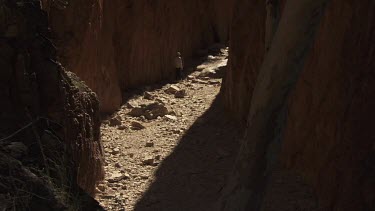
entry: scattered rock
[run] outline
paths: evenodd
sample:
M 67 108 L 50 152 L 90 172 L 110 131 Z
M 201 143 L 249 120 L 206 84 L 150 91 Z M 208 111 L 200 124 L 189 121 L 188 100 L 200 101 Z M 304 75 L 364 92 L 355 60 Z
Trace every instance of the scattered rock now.
M 107 181 L 110 183 L 115 183 L 125 179 L 129 179 L 129 175 L 123 174 L 120 172 L 114 172 L 111 176 Z
M 207 83 L 209 82 L 205 81 L 199 79 L 195 79 L 191 81 L 194 83 L 203 84 L 209 84 Z
M 222 49 L 220 50 L 220 54 L 226 56 L 228 55 L 228 49 L 226 48 L 227 49 Z
M 97 187 L 98 190 L 102 192 L 105 192 L 106 190 L 106 186 L 103 184 L 99 184 Z
M 149 110 L 156 114 L 156 113 L 165 114 L 163 113 L 168 112 L 168 109 L 163 105 L 157 102 L 150 104 L 146 106 L 146 110 Z
M 127 128 L 127 126 L 123 125 L 118 126 L 118 129 L 121 130 L 126 130 Z
M 134 103 L 128 102 L 127 104 L 126 102 L 126 107 L 129 109 L 131 109 L 136 107 L 139 106 Z
M 223 51 L 226 47 L 226 46 L 220 43 L 216 43 L 214 44 L 208 48 L 208 52 L 212 54 L 220 54 L 222 49 Z
M 165 98 L 158 98 L 154 100 L 156 101 L 154 102 L 157 102 L 163 105 L 167 104 L 166 103 L 165 104 L 166 100 Z
M 112 155 L 116 155 L 120 153 L 120 149 L 118 148 L 114 148 L 111 152 Z
M 203 64 L 196 67 L 197 72 L 198 71 L 201 71 L 209 67 L 208 66 L 207 64 Z
M 174 94 L 179 91 L 181 90 L 177 87 L 178 86 L 172 85 L 167 89 L 166 88 L 165 93 L 173 95 Z
M 141 175 L 140 178 L 144 180 L 150 179 L 149 178 L 149 176 L 145 175 Z
M 141 130 L 146 128 L 140 123 L 141 122 L 136 121 L 132 121 L 131 124 L 131 129 L 136 130 Z
M 166 118 L 170 120 L 176 121 L 177 119 L 177 117 L 172 115 L 165 115 Z
M 200 77 L 201 80 L 205 80 L 206 81 L 210 80 L 210 77 Z
M 112 118 L 109 120 L 109 125 L 112 126 L 118 126 L 122 124 L 122 118 L 120 116 L 116 116 Z
M 215 60 L 216 58 L 216 57 L 212 55 L 208 55 L 207 58 L 209 60 Z
M 168 113 L 168 115 L 177 116 L 177 115 L 176 111 L 172 110 Z
M 189 76 L 188 74 L 187 79 L 191 80 L 195 78 L 194 76 L 190 75 Z
M 214 80 L 210 80 L 209 82 L 208 80 L 208 84 L 213 85 L 221 84 L 221 82 L 219 81 Z
M 156 155 L 155 158 L 155 160 L 161 160 L 161 155 Z
M 127 173 L 124 173 L 125 179 L 129 179 L 130 177 L 131 176 Z
M 154 100 L 155 96 L 151 94 L 151 93 L 146 91 L 144 94 L 144 99 L 153 100 Z
M 154 115 L 149 111 L 146 111 L 143 116 L 148 120 L 150 120 L 155 119 Z
M 175 93 L 175 98 L 184 98 L 186 95 L 186 90 L 181 90 Z
M 147 165 L 152 166 L 154 165 L 154 158 L 152 156 L 148 155 L 146 156 L 145 157 L 142 162 L 143 165 Z
M 145 146 L 148 147 L 154 147 L 154 142 L 150 142 L 152 141 L 148 142 L 147 142 Z
M 216 73 L 217 74 L 215 69 L 213 68 L 207 68 L 203 70 L 202 71 L 199 75 L 198 77 L 200 78 L 209 77 L 215 77 Z
M 114 209 L 123 206 L 117 201 L 117 197 L 122 199 L 130 204 L 136 203 L 137 197 L 141 197 L 144 189 L 152 180 L 157 179 L 153 173 L 154 168 L 158 166 L 174 149 L 183 135 L 187 131 L 198 116 L 200 116 L 204 108 L 209 105 L 211 99 L 218 90 L 217 84 L 221 84 L 221 78 L 211 76 L 215 74 L 216 67 L 221 62 L 222 56 L 217 56 L 215 60 L 204 63 L 197 69 L 201 68 L 201 72 L 196 72 L 194 67 L 192 70 L 192 74 L 187 76 L 187 80 L 181 81 L 177 84 L 162 85 L 153 87 L 152 91 L 143 89 L 142 93 L 131 99 L 131 103 L 125 104 L 117 114 L 121 116 L 124 123 L 116 127 L 119 130 L 103 125 L 103 132 L 111 134 L 106 136 L 104 144 L 105 151 L 109 165 L 105 165 L 105 170 L 109 173 L 104 184 L 104 191 L 99 192 L 101 203 L 109 201 L 107 208 Z M 227 156 L 228 152 L 213 149 L 213 157 L 220 160 Z M 126 134 L 120 130 L 140 130 L 148 128 L 143 131 Z M 204 121 L 202 117 L 197 120 L 199 127 L 205 128 Z M 127 139 L 132 141 L 128 143 L 122 143 L 121 135 L 126 135 Z M 106 199 L 101 195 L 115 196 L 110 199 Z M 121 148 L 120 152 L 112 148 L 116 147 Z M 125 195 L 119 196 L 120 192 Z M 113 190 L 113 194 L 108 192 Z M 112 172 L 116 173 L 111 175 Z
M 180 134 L 184 131 L 179 130 L 173 130 L 173 134 Z
M 133 117 L 139 117 L 143 115 L 144 115 L 145 110 L 142 108 L 138 107 L 134 107 L 128 114 Z
M 169 113 L 168 108 L 164 105 L 157 102 L 150 104 L 145 107 L 145 111 L 144 116 L 149 120 L 156 119 L 158 117 L 162 117 L 168 114 Z

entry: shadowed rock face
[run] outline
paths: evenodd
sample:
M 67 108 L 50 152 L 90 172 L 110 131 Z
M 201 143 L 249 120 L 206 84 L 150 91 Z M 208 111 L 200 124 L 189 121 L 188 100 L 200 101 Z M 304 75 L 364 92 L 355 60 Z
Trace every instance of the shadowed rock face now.
M 375 10 L 375 4 L 371 1 L 354 1 L 348 0 L 342 1 L 332 0 L 328 6 L 321 22 L 314 45 L 308 56 L 297 84 L 289 99 L 280 159 L 283 169 L 296 175 L 301 175 L 303 179 L 313 190 L 318 197 L 320 206 L 325 210 L 370 210 L 374 209 L 375 194 L 374 167 L 373 163 L 375 158 L 374 137 L 372 129 L 375 113 L 373 108 L 375 104 L 374 67 Z M 227 107 L 242 120 L 246 119 L 252 93 L 260 63 L 264 57 L 263 44 L 263 35 L 254 31 L 263 31 L 266 15 L 262 13 L 262 5 L 256 5 L 254 0 L 254 5 L 246 7 L 239 7 L 233 17 L 230 64 L 225 83 L 222 90 Z M 245 13 L 249 7 L 261 13 L 254 21 L 253 13 Z M 245 49 L 238 43 L 249 43 Z M 249 25 L 247 21 L 256 22 Z
M 63 64 L 80 77 L 98 94 L 101 104 L 101 110 L 105 112 L 111 112 L 118 108 L 121 102 L 121 90 L 174 77 L 173 62 L 177 51 L 181 52 L 185 58 L 190 57 L 196 50 L 216 42 L 226 42 L 228 38 L 228 27 L 231 16 L 231 0 L 209 1 L 187 1 L 177 0 L 149 1 L 115 0 L 111 1 L 93 0 L 78 0 L 69 2 L 69 6 L 65 9 L 61 10 L 45 2 L 44 7 L 49 11 L 49 15 L 59 48 Z
M 225 105 L 237 119 L 245 123 L 249 109 L 252 93 L 256 81 L 256 77 L 262 63 L 265 51 L 265 22 L 266 18 L 265 1 L 261 0 L 245 1 L 247 0 L 236 0 L 233 12 L 233 16 L 231 24 L 231 28 L 230 37 L 231 35 L 229 60 L 228 65 L 230 70 L 226 72 L 223 83 L 222 90 Z
M 16 4 L 12 1 L 0 1 L 0 62 L 1 66 L 0 75 L 0 160 L 2 166 L 8 165 L 9 171 L 2 168 L 1 175 L 1 184 L 12 188 L 0 191 L 0 201 L 8 193 L 26 207 L 28 202 L 17 193 L 24 191 L 31 194 L 45 196 L 47 200 L 37 199 L 31 195 L 30 203 L 34 203 L 36 207 L 29 208 L 37 210 L 49 209 L 58 210 L 63 209 L 63 204 L 58 197 L 53 199 L 57 187 L 61 188 L 60 193 L 88 197 L 81 189 L 94 195 L 95 183 L 103 177 L 102 161 L 103 163 L 100 135 L 99 103 L 95 94 L 81 81 L 72 73 L 66 72 L 56 59 L 56 50 L 52 42 L 47 38 L 51 36 L 48 29 L 47 14 L 41 10 L 39 1 L 32 1 L 22 4 Z M 25 183 L 14 187 L 12 181 L 17 179 Z M 23 210 L 24 206 L 15 208 Z M 18 165 L 9 165 L 16 162 Z M 13 170 L 18 174 L 12 174 Z
M 374 76 L 375 60 L 375 5 L 373 1 L 341 1 L 333 0 L 329 6 L 320 26 L 316 42 L 307 61 L 303 73 L 289 102 L 289 112 L 283 146 L 282 160 L 287 167 L 302 174 L 306 179 L 316 190 L 325 208 L 331 210 L 371 210 L 375 208 L 375 181 L 374 177 L 375 141 L 373 128 L 375 116 L 375 80 Z

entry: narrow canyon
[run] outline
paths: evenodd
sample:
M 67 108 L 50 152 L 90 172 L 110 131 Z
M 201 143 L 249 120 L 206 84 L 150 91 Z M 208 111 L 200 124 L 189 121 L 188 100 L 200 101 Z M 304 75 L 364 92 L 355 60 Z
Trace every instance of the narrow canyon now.
M 208 0 L 204 1 L 194 0 L 0 0 L 0 210 L 38 210 L 191 211 L 354 211 L 375 211 L 375 136 L 372 132 L 375 122 L 375 25 L 375 2 L 371 0 Z

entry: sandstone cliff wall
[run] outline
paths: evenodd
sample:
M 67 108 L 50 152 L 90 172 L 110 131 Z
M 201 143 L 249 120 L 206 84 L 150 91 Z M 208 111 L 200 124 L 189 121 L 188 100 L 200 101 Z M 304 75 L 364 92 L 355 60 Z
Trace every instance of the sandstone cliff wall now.
M 375 169 L 373 163 L 375 159 L 375 138 L 373 128 L 375 116 L 374 106 L 375 100 L 374 70 L 375 66 L 375 5 L 373 1 L 341 1 L 333 0 L 330 5 L 325 15 L 318 33 L 316 42 L 308 59 L 303 73 L 290 100 L 288 117 L 283 146 L 282 160 L 288 169 L 299 172 L 315 189 L 325 210 L 371 210 L 375 208 Z
M 93 0 L 70 1 L 66 9 L 51 5 L 46 1 L 44 5 L 49 15 L 58 45 L 62 50 L 60 55 L 64 64 L 84 80 L 99 96 L 102 111 L 110 112 L 118 108 L 121 102 L 121 90 L 166 79 L 173 78 L 173 60 L 177 51 L 181 51 L 185 58 L 189 58 L 195 50 L 199 49 L 215 42 L 226 42 L 228 38 L 228 27 L 231 16 L 231 0 L 209 1 L 173 1 L 169 0 L 157 1 L 135 1 L 129 0 L 125 1 L 115 0 L 111 1 Z
M 374 191 L 375 187 L 373 163 L 375 159 L 374 136 L 372 130 L 373 121 L 375 117 L 374 106 L 375 89 L 374 85 L 374 47 L 375 29 L 374 18 L 375 6 L 372 1 L 354 1 L 348 0 L 342 1 L 332 0 L 328 6 L 321 23 L 313 48 L 309 54 L 302 73 L 294 90 L 289 99 L 287 119 L 282 140 L 282 150 L 280 160 L 283 168 L 297 175 L 302 175 L 304 181 L 311 187 L 318 197 L 321 207 L 325 210 L 369 210 L 374 209 L 375 205 Z M 246 120 L 257 71 L 264 55 L 263 44 L 263 35 L 266 12 L 259 4 L 257 10 L 260 14 L 256 21 L 251 13 L 244 14 L 249 10 L 249 5 L 235 10 L 231 34 L 231 45 L 230 67 L 222 89 L 227 107 L 236 114 L 239 119 Z
M 68 200 L 61 202 L 68 207 L 72 207 L 70 194 L 77 196 L 77 203 L 87 203 L 78 200 L 83 192 L 81 188 L 93 195 L 96 182 L 103 178 L 103 155 L 100 137 L 99 103 L 96 95 L 81 81 L 73 74 L 65 71 L 56 58 L 56 50 L 50 39 L 47 17 L 40 7 L 39 1 L 32 1 L 22 4 L 16 4 L 12 1 L 0 1 L 0 62 L 1 66 L 0 75 L 0 133 L 1 173 L 1 184 L 10 188 L 0 190 L 0 200 L 9 197 L 11 202 L 9 206 L 14 206 L 18 210 L 30 209 L 35 210 L 60 210 L 60 209 L 42 206 L 59 206 L 57 201 Z M 16 178 L 22 182 L 14 187 Z M 7 205 L 0 201 L 0 208 Z M 53 195 L 57 195 L 56 199 L 52 200 Z M 8 162 L 18 164 L 12 166 Z M 12 176 L 12 171 L 18 173 Z M 31 198 L 24 194 L 29 193 Z M 7 169 L 2 168 L 7 165 Z
M 255 84 L 257 73 L 262 63 L 265 51 L 265 24 L 266 16 L 265 1 L 261 0 L 245 1 L 247 0 L 237 0 L 234 7 L 232 20 L 230 30 L 230 51 L 228 63 L 229 69 L 226 73 L 221 91 L 222 91 L 224 99 L 224 103 L 228 109 L 236 118 L 242 122 L 246 122 L 247 115 L 249 110 L 252 93 Z

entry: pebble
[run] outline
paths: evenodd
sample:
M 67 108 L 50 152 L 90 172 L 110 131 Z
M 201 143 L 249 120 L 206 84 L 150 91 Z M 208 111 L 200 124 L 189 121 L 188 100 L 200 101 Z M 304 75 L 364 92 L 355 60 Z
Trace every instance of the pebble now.
M 145 146 L 148 147 L 154 147 L 154 142 L 147 142 Z
M 136 121 L 132 121 L 131 124 L 131 129 L 136 130 L 140 130 L 145 129 L 145 125 L 144 127 L 140 122 Z
M 127 128 L 127 126 L 123 125 L 118 126 L 118 129 L 121 130 L 126 130 Z
M 180 91 L 180 88 L 176 87 L 178 86 L 172 85 L 164 91 L 166 92 L 164 93 L 170 94 L 174 94 L 179 91 Z
M 109 125 L 112 126 L 118 126 L 122 124 L 122 118 L 119 116 L 115 116 L 117 117 L 113 117 L 113 118 L 109 120 Z
M 176 121 L 177 119 L 177 117 L 172 115 L 165 115 L 166 118 L 170 120 Z
M 119 172 L 116 172 L 112 174 L 110 178 L 109 177 L 107 181 L 110 183 L 116 183 L 122 180 L 130 178 L 129 177 L 129 175 L 123 174 Z
M 186 95 L 186 90 L 179 90 L 181 91 L 177 91 L 175 94 L 175 98 L 184 98 Z
M 98 190 L 102 192 L 105 192 L 106 190 L 106 186 L 103 184 L 99 184 L 97 187 Z
M 150 100 L 154 100 L 155 96 L 153 95 L 149 92 L 145 92 L 144 95 L 144 99 Z
M 114 148 L 111 152 L 112 155 L 116 155 L 120 153 L 120 149 L 118 148 Z
M 146 155 L 142 162 L 143 165 L 147 165 L 152 166 L 154 165 L 154 158 L 151 156 L 147 155 L 147 157 Z

